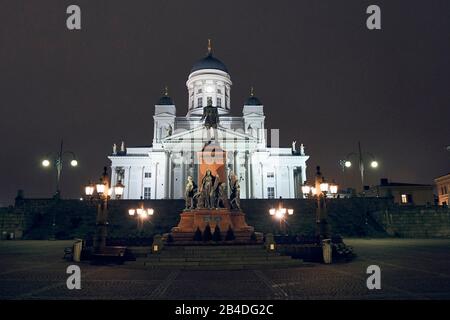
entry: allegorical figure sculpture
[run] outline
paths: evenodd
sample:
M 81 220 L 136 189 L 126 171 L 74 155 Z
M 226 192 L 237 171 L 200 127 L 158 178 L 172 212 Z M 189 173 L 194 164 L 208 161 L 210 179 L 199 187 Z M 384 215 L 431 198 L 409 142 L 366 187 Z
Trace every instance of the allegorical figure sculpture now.
M 226 183 L 224 182 L 220 182 L 218 186 L 215 193 L 216 193 L 215 204 L 216 208 L 220 208 L 222 207 L 224 208 L 228 208 L 227 190 Z
M 217 179 L 213 176 L 210 170 L 207 170 L 205 175 L 202 180 L 201 189 L 202 194 L 204 201 L 204 207 L 207 208 L 213 208 L 214 206 L 214 199 L 215 183 Z
M 193 209 L 194 205 L 194 197 L 196 190 L 196 186 L 191 176 L 188 176 L 188 177 L 185 188 L 185 208 L 188 209 Z
M 219 122 L 219 118 L 218 111 L 217 107 L 212 106 L 212 98 L 208 97 L 207 104 L 208 105 L 203 108 L 203 114 L 200 120 L 203 121 L 204 119 L 204 125 L 207 130 L 207 137 L 208 141 L 215 139 Z M 213 137 L 211 137 L 211 131 L 210 133 L 211 127 L 213 130 Z
M 231 171 L 229 176 L 230 196 L 230 200 L 231 208 L 234 209 L 240 210 L 240 191 L 239 178 L 232 172 Z

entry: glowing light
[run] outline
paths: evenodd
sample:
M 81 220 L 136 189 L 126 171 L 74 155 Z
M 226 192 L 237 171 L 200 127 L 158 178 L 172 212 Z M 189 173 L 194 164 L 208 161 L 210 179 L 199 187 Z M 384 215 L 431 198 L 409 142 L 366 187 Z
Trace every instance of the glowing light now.
M 85 194 L 88 196 L 92 196 L 94 191 L 94 186 L 92 185 L 87 185 L 85 188 Z
M 288 215 L 293 215 L 294 214 L 294 210 L 292 209 L 288 209 Z
M 307 185 L 303 185 L 302 188 L 303 195 L 304 194 L 309 194 L 311 190 L 311 187 Z
M 70 163 L 72 167 L 76 167 L 78 165 L 78 161 L 74 159 L 70 162 Z
M 271 208 L 269 211 L 270 215 L 273 215 L 271 216 L 275 215 L 276 211 L 276 209 L 275 208 Z
M 42 161 L 42 166 L 46 167 L 50 166 L 50 161 L 46 159 Z
M 212 86 L 207 86 L 206 88 L 206 92 L 209 93 L 213 93 L 214 91 L 214 87 Z
M 282 219 L 284 215 L 281 210 L 277 210 L 275 216 L 277 217 L 275 218 Z
M 345 167 L 349 168 L 353 165 L 352 164 L 351 162 L 347 160 L 347 162 L 346 160 L 344 164 L 345 166 Z
M 336 194 L 338 190 L 338 186 L 334 184 L 332 185 L 330 185 L 330 191 L 332 194 Z
M 371 164 L 372 169 L 373 168 L 377 168 L 378 166 L 378 162 L 376 161 L 372 161 Z
M 97 183 L 99 184 L 96 184 L 96 187 L 97 193 L 101 195 L 102 194 L 105 192 L 105 188 L 106 188 L 105 184 L 101 183 Z
M 147 214 L 151 216 L 152 215 L 154 214 L 154 209 L 150 208 L 148 209 L 147 210 Z
M 328 187 L 329 187 L 328 183 L 324 182 L 320 183 L 320 189 L 322 192 L 326 192 L 328 191 Z
M 123 195 L 124 189 L 124 185 L 120 182 L 122 181 L 118 181 L 118 182 L 114 187 L 114 192 L 117 197 L 121 197 Z
M 135 214 L 135 209 L 129 209 L 128 212 L 130 216 L 134 216 Z

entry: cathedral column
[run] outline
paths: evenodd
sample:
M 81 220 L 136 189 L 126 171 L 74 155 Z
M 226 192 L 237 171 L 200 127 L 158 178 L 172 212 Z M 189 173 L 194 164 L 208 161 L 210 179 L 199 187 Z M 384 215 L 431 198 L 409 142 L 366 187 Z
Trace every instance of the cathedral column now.
M 168 199 L 172 199 L 173 197 L 173 166 L 172 162 L 173 158 L 173 153 L 171 152 L 169 152 L 168 159 L 168 192 L 167 197 Z
M 115 194 L 114 189 L 116 189 L 112 186 L 115 186 L 117 183 L 116 167 L 111 167 L 111 187 L 112 191 L 111 198 L 115 198 Z
M 154 199 L 157 199 L 158 197 L 157 193 L 158 189 L 157 187 L 158 179 L 158 162 L 154 163 L 152 167 L 153 175 L 153 191 Z
M 289 190 L 289 198 L 295 198 L 295 192 L 294 185 L 295 187 L 294 177 L 294 173 L 295 167 L 290 166 L 286 167 L 288 168 Z
M 180 154 L 181 155 L 180 162 L 181 160 L 181 165 L 180 163 L 181 169 L 181 182 L 180 182 L 182 186 L 183 187 L 187 179 L 187 165 L 186 167 L 187 158 L 184 152 L 182 150 Z M 184 189 L 182 187 L 182 190 Z
M 125 187 L 126 185 L 127 195 L 127 199 L 130 199 L 130 178 L 131 170 L 131 166 L 128 166 L 126 169 L 125 178 L 126 182 L 124 182 Z
M 249 198 L 254 198 L 253 178 L 254 176 L 254 166 L 252 162 L 248 151 L 246 151 L 246 161 L 247 169 L 246 167 L 247 179 L 248 183 L 247 184 L 248 188 L 248 192 Z

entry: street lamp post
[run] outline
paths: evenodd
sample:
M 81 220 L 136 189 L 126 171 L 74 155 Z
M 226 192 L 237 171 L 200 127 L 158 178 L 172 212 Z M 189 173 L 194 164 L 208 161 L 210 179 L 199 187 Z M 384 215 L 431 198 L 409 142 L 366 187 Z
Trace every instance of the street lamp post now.
M 308 185 L 306 181 L 302 187 L 302 191 L 304 195 L 308 198 L 314 198 L 317 200 L 316 217 L 316 235 L 321 239 L 328 239 L 331 235 L 330 228 L 327 221 L 328 216 L 327 213 L 326 200 L 327 194 L 335 195 L 338 190 L 338 186 L 334 183 L 329 184 L 325 179 L 320 170 L 320 166 L 317 166 L 317 169 L 315 177 L 315 182 L 314 186 Z
M 107 167 L 104 167 L 104 171 L 97 184 L 89 183 L 85 188 L 85 194 L 92 200 L 97 201 L 96 232 L 93 243 L 94 253 L 99 253 L 103 252 L 106 246 L 107 230 L 109 224 L 108 219 L 108 201 L 110 198 L 110 188 L 109 177 L 107 171 Z M 117 184 L 115 187 L 115 191 L 120 193 L 119 198 L 122 194 L 124 188 L 117 188 Z
M 137 219 L 137 227 L 139 232 L 143 231 L 143 227 L 145 220 L 146 220 L 154 214 L 154 209 L 150 208 L 145 209 L 143 203 L 137 208 L 132 208 L 128 210 L 128 212 L 129 216 L 136 217 Z
M 269 210 L 269 214 L 279 221 L 279 224 L 280 232 L 284 232 L 286 235 L 286 222 L 287 216 L 290 216 L 294 214 L 294 209 L 290 208 L 288 209 L 282 206 L 281 202 L 278 207 L 279 208 L 272 208 Z
M 366 161 L 366 157 L 370 157 L 370 167 L 374 169 L 376 169 L 379 165 L 378 160 L 377 162 L 375 158 L 371 153 L 362 151 L 361 144 L 362 143 L 358 142 L 358 152 L 353 152 L 348 154 L 345 160 L 341 160 L 340 163 L 341 166 L 343 171 L 344 171 L 352 166 L 351 158 L 356 158 L 358 165 L 359 173 L 360 171 L 361 187 L 364 194 L 365 165 Z
M 78 162 L 76 158 L 75 153 L 71 151 L 63 151 L 63 140 L 61 140 L 59 152 L 55 153 L 51 153 L 47 155 L 45 159 L 43 159 L 41 163 L 44 168 L 48 168 L 52 165 L 54 165 L 56 172 L 56 189 L 55 198 L 58 199 L 60 198 L 60 183 L 63 167 L 64 156 L 66 155 L 70 156 L 70 164 L 73 168 L 78 166 Z

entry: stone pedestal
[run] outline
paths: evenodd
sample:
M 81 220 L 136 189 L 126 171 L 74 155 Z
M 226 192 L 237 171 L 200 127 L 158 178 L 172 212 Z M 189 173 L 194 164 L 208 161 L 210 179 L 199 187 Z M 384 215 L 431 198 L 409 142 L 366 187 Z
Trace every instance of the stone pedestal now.
M 199 209 L 187 210 L 180 214 L 180 221 L 177 226 L 172 228 L 171 232 L 174 242 L 194 242 L 193 239 L 195 232 L 198 227 L 203 232 L 208 224 L 209 224 L 212 234 L 217 224 L 219 226 L 223 241 L 230 226 L 233 230 L 236 242 L 251 242 L 251 236 L 254 231 L 253 227 L 247 225 L 245 218 L 245 214 L 241 211 L 232 211 L 228 209 L 223 208 L 219 209 Z

